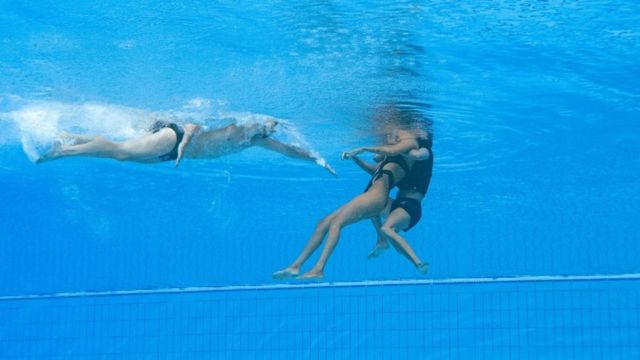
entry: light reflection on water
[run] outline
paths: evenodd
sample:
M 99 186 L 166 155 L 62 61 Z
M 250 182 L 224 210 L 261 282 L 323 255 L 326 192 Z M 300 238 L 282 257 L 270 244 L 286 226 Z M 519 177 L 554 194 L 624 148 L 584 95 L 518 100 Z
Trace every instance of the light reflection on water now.
M 453 5 L 445 1 L 371 1 L 233 2 L 204 3 L 164 2 L 151 7 L 133 3 L 116 6 L 67 2 L 3 5 L 0 20 L 3 37 L 0 50 L 1 93 L 31 100 L 42 99 L 72 103 L 94 101 L 156 111 L 176 111 L 193 99 L 208 99 L 220 110 L 264 113 L 293 120 L 310 139 L 325 135 L 313 145 L 324 153 L 337 153 L 346 148 L 375 140 L 367 115 L 373 107 L 390 102 L 409 104 L 433 120 L 440 167 L 473 170 L 522 153 L 532 140 L 522 141 L 523 134 L 536 133 L 535 146 L 550 142 L 544 132 L 572 132 L 586 121 L 591 124 L 635 113 L 640 109 L 640 90 L 627 74 L 637 73 L 639 5 L 631 2 L 592 1 L 588 4 L 553 1 L 490 1 Z M 11 101 L 0 102 L 3 112 L 11 108 Z M 615 10 L 615 21 L 605 14 Z

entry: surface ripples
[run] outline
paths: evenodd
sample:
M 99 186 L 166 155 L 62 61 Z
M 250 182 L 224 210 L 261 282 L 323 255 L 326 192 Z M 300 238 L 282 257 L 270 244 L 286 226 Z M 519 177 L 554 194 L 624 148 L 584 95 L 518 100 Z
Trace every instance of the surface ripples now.
M 292 119 L 312 138 L 328 133 L 317 147 L 324 152 L 338 152 L 350 146 L 377 141 L 366 117 L 372 107 L 392 101 L 410 104 L 433 120 L 441 166 L 445 169 L 474 170 L 525 152 L 530 142 L 517 140 L 529 132 L 541 134 L 580 126 L 581 121 L 600 121 L 608 116 L 603 109 L 613 106 L 627 114 L 640 111 L 640 87 L 628 74 L 637 74 L 640 5 L 632 2 L 486 1 L 452 6 L 446 1 L 350 2 L 301 1 L 294 4 L 278 1 L 205 4 L 196 2 L 164 2 L 151 8 L 132 3 L 118 9 L 105 5 L 86 5 L 69 2 L 2 5 L 0 55 L 0 93 L 31 99 L 75 102 L 98 101 L 161 111 L 177 109 L 189 99 L 200 97 L 225 104 L 227 110 L 259 112 Z M 596 103 L 593 107 L 584 107 L 579 99 Z

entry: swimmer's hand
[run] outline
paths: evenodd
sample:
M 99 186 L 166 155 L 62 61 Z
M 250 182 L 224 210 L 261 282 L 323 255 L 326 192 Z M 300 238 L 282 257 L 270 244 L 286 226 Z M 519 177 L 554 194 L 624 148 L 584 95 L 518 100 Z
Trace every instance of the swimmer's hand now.
M 176 158 L 174 167 L 177 168 L 179 165 L 184 153 L 184 148 L 186 145 L 186 143 L 184 141 L 179 144 L 178 149 L 177 157 Z
M 194 134 L 201 128 L 199 125 L 192 124 L 188 124 L 184 126 L 185 133 L 181 142 L 178 146 L 177 156 L 175 162 L 175 167 L 177 168 L 184 154 L 184 149 L 186 148 Z
M 343 160 L 351 159 L 353 158 L 364 151 L 364 148 L 357 148 L 350 151 L 344 152 L 342 153 L 341 158 Z
M 319 165 L 321 166 L 325 169 L 332 175 L 336 178 L 338 178 L 337 172 L 323 159 L 321 158 L 315 158 L 315 162 Z
M 336 178 L 338 178 L 338 174 L 328 163 L 323 166 L 328 172 Z

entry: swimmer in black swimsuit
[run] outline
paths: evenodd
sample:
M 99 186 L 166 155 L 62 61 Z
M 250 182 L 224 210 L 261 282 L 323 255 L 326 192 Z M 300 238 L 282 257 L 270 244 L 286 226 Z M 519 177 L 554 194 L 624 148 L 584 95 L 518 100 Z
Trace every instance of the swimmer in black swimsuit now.
M 272 276 L 277 279 L 296 277 L 300 279 L 313 279 L 322 278 L 325 265 L 337 244 L 342 228 L 367 218 L 371 218 L 381 213 L 387 205 L 390 191 L 395 182 L 402 181 L 410 167 L 405 167 L 397 161 L 382 161 L 375 171 L 369 184 L 364 193 L 358 195 L 323 219 L 318 224 L 312 236 L 302 251 L 293 263 L 280 271 L 275 272 Z M 417 134 L 407 130 L 393 130 L 397 136 L 387 136 L 387 145 L 362 148 L 342 155 L 344 159 L 350 158 L 362 151 L 368 151 L 383 155 L 392 160 L 398 155 L 405 154 L 418 149 Z M 312 254 L 321 244 L 326 235 L 326 240 L 324 248 L 319 259 L 312 269 L 303 275 L 298 276 L 301 267 Z M 410 166 L 414 160 L 408 160 Z
M 433 161 L 433 153 L 431 149 L 431 140 L 422 138 L 418 140 L 420 147 L 420 154 L 403 180 L 396 184 L 399 189 L 396 199 L 392 202 L 389 213 L 383 225 L 377 215 L 372 220 L 378 234 L 378 242 L 367 258 L 373 258 L 378 256 L 390 246 L 387 239 L 391 240 L 391 244 L 403 255 L 409 259 L 421 273 L 426 274 L 428 270 L 428 264 L 420 260 L 406 240 L 397 232 L 401 230 L 406 232 L 418 223 L 422 215 L 422 208 L 421 203 L 426 195 L 432 175 Z
M 183 128 L 174 123 L 168 123 L 160 121 L 156 121 L 151 128 L 152 133 L 156 133 L 163 129 L 168 128 L 174 131 L 176 135 L 176 139 L 175 144 L 171 151 L 162 155 L 157 158 L 161 161 L 165 161 L 176 160 L 178 157 L 178 150 L 181 143 L 184 137 L 185 132 Z
M 122 161 L 130 161 L 144 163 L 155 163 L 169 161 L 174 161 L 177 167 L 183 157 L 195 159 L 210 159 L 238 152 L 253 146 L 258 146 L 290 157 L 315 162 L 336 177 L 335 170 L 319 156 L 305 149 L 280 142 L 270 137 L 275 131 L 279 121 L 271 119 L 261 123 L 242 125 L 233 124 L 220 129 L 207 129 L 195 124 L 186 124 L 182 126 L 173 123 L 158 121 L 151 126 L 149 133 L 140 137 L 120 142 L 115 142 L 99 136 L 92 136 L 69 134 L 63 134 L 66 145 L 59 144 L 35 162 L 39 163 L 72 156 L 81 156 L 111 158 Z

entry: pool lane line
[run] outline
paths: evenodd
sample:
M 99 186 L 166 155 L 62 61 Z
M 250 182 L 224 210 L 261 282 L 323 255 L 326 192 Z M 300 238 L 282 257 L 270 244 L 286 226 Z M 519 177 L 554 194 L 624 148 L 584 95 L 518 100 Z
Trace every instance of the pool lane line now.
M 11 301 L 74 298 L 153 295 L 226 292 L 263 291 L 313 289 L 331 288 L 391 287 L 395 286 L 438 285 L 463 285 L 486 284 L 515 283 L 587 282 L 592 281 L 633 281 L 640 280 L 640 273 L 630 273 L 626 274 L 603 274 L 581 275 L 557 275 L 494 277 L 481 277 L 430 279 L 373 280 L 336 282 L 307 282 L 296 284 L 285 283 L 277 284 L 245 285 L 188 287 L 118 290 L 92 291 L 63 292 L 40 294 L 12 295 L 0 296 L 0 301 Z

